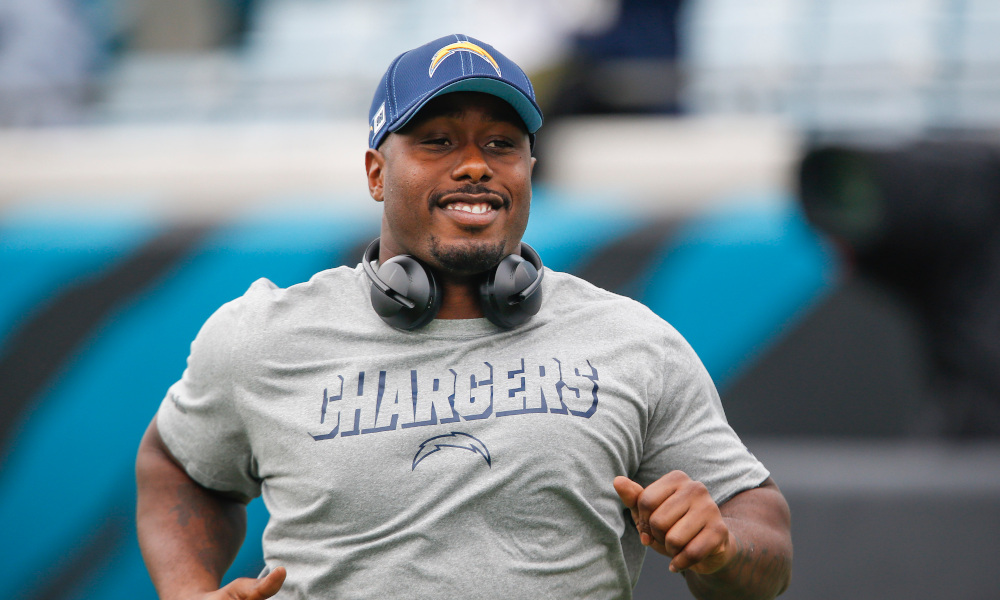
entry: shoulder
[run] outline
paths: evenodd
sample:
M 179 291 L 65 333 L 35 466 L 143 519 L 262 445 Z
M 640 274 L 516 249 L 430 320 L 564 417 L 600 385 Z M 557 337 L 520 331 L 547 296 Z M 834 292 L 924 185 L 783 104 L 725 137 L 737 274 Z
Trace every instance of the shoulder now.
M 580 318 L 596 319 L 656 335 L 677 336 L 677 332 L 672 326 L 646 306 L 635 300 L 598 287 L 571 274 L 545 269 L 543 309 L 551 315 L 564 318 L 572 316 Z
M 371 321 L 371 312 L 364 275 L 360 268 L 338 267 L 317 273 L 307 281 L 284 288 L 265 278 L 254 281 L 244 294 L 220 307 L 203 326 L 196 343 L 207 351 L 218 354 L 220 358 L 228 356 L 229 368 L 249 373 L 260 363 L 277 357 L 304 354 L 309 350 L 310 345 L 336 338 L 344 327 L 359 327 Z
M 359 268 L 343 266 L 318 272 L 307 281 L 284 288 L 278 286 L 267 278 L 261 278 L 252 283 L 244 294 L 220 308 L 219 313 L 228 314 L 228 320 L 239 329 L 245 341 L 277 333 L 295 324 L 328 318 L 345 312 L 367 300 L 364 296 L 365 288 L 362 283 L 363 274 Z
M 610 340 L 627 341 L 630 348 L 663 362 L 681 366 L 686 370 L 702 368 L 700 360 L 686 340 L 670 323 L 643 304 L 633 299 L 608 291 L 570 274 L 546 269 L 543 290 L 545 295 L 540 316 L 549 324 L 573 331 L 576 335 L 591 338 L 596 343 L 604 344 Z
M 266 278 L 261 278 L 253 282 L 243 295 L 230 303 L 247 315 L 264 315 L 283 312 L 308 310 L 312 304 L 334 302 L 352 299 L 362 293 L 364 289 L 360 284 L 362 275 L 359 268 L 342 266 L 317 272 L 307 281 L 284 288 L 278 286 Z

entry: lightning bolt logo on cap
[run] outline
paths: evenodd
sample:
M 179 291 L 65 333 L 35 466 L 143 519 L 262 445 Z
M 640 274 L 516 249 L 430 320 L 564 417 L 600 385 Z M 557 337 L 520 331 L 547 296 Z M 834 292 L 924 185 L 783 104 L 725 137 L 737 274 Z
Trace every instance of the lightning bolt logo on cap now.
M 498 76 L 502 76 L 498 63 L 488 52 L 479 46 L 471 42 L 466 41 L 462 41 L 446 45 L 435 53 L 431 60 L 428 72 L 428 77 L 433 77 L 434 73 L 441 62 L 449 56 L 457 52 L 468 52 L 479 56 L 488 62 L 494 69 Z
M 498 50 L 486 43 L 460 34 L 453 34 L 439 38 L 398 55 L 390 64 L 376 88 L 369 110 L 369 148 L 377 149 L 387 135 L 405 126 L 429 101 L 441 95 L 456 92 L 476 92 L 492 95 L 506 102 L 517 112 L 529 134 L 529 144 L 533 142 L 533 136 L 542 124 L 542 113 L 537 104 L 531 82 L 521 68 Z

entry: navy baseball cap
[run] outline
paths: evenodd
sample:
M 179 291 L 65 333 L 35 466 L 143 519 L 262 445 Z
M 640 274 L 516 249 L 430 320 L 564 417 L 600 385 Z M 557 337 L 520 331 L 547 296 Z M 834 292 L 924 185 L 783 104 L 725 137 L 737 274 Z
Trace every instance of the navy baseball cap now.
M 520 116 L 532 138 L 542 123 L 542 113 L 536 102 L 533 87 L 521 68 L 490 45 L 465 35 L 457 34 L 443 37 L 403 53 L 393 60 L 377 88 L 369 111 L 369 148 L 377 148 L 386 135 L 403 127 L 431 99 L 446 93 L 462 91 L 482 92 L 496 96 L 508 102 Z

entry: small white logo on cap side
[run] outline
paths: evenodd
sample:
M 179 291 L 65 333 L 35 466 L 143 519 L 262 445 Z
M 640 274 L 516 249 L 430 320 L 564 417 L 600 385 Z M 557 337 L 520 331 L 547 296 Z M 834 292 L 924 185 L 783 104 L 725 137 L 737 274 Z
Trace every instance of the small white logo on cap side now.
M 433 77 L 435 71 L 442 61 L 449 56 L 457 52 L 468 52 L 479 56 L 488 62 L 496 72 L 498 76 L 502 76 L 499 65 L 493 57 L 485 50 L 479 46 L 470 42 L 464 41 L 450 44 L 437 51 L 431 60 L 428 71 L 428 76 Z
M 371 127 L 372 133 L 372 137 L 378 134 L 381 129 L 385 123 L 385 103 L 383 102 L 373 118 Z

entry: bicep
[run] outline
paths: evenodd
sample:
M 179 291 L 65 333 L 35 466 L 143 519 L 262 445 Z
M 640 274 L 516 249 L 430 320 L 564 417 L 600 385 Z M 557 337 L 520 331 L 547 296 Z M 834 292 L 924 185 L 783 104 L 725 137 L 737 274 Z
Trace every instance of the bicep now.
M 240 493 L 223 491 L 206 488 L 190 477 L 179 461 L 170 451 L 164 442 L 158 430 L 156 417 L 154 416 L 143 436 L 138 449 L 136 461 L 136 483 L 141 502 L 143 495 L 154 495 L 175 492 L 179 488 L 193 487 L 203 493 L 217 498 L 246 505 L 251 499 Z
M 170 453 L 159 434 L 154 418 L 143 436 L 136 459 L 137 503 L 137 530 L 140 549 L 155 586 L 162 596 L 179 597 L 194 590 L 204 591 L 217 589 L 219 582 L 236 555 L 245 536 L 246 520 L 245 501 L 201 486 L 190 477 Z
M 155 415 L 141 439 L 136 459 L 136 479 L 140 494 L 145 490 L 156 485 L 181 478 L 190 479 L 178 462 L 168 450 L 159 433 Z

